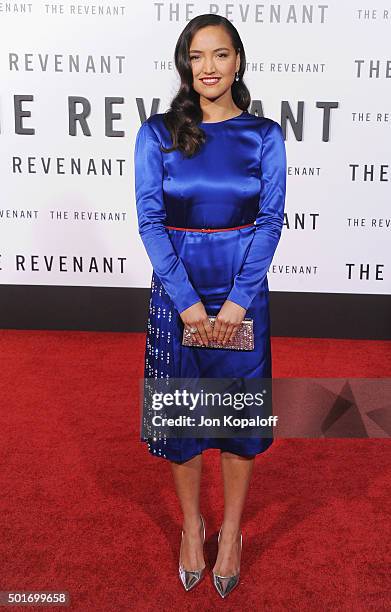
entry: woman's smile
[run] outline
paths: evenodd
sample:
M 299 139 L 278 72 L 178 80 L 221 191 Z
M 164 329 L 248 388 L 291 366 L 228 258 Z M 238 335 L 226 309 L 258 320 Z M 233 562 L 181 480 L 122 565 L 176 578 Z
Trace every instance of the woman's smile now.
M 208 77 L 200 79 L 204 85 L 211 86 L 215 85 L 216 84 L 220 81 L 220 77 Z

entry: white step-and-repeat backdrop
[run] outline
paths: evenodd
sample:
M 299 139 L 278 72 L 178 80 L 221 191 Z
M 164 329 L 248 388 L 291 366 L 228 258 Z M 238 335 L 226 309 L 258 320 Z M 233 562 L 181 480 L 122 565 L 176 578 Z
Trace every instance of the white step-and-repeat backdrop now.
M 173 60 L 174 46 L 187 21 L 198 14 L 216 12 L 232 20 L 244 42 L 248 64 L 244 78 L 252 97 L 250 112 L 258 112 L 279 122 L 286 133 L 288 172 L 285 227 L 268 275 L 270 290 L 333 293 L 390 294 L 391 285 L 391 169 L 391 4 L 387 2 L 329 1 L 324 3 L 280 2 L 156 2 L 148 1 L 119 4 L 108 2 L 0 2 L 1 51 L 0 132 L 1 203 L 0 208 L 0 284 L 126 287 L 149 287 L 152 267 L 138 235 L 134 193 L 133 157 L 134 139 L 144 114 L 166 111 L 179 83 Z

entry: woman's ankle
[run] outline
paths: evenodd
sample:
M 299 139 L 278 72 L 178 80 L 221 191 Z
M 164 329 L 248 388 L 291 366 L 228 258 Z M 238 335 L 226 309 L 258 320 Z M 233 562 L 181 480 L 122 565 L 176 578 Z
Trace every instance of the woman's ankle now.
M 238 539 L 240 537 L 241 529 L 241 525 L 237 523 L 227 522 L 223 522 L 222 526 L 221 527 L 221 534 L 220 538 L 224 537 L 229 539 L 232 540 Z
M 183 531 L 191 534 L 195 534 L 199 533 L 202 529 L 202 523 L 201 518 L 199 513 L 198 516 L 185 517 L 183 520 L 183 524 L 182 527 Z

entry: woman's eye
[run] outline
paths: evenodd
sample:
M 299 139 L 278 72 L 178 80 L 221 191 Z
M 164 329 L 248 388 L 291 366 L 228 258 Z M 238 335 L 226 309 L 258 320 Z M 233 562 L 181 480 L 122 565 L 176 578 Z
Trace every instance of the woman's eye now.
M 228 54 L 226 53 L 222 53 L 218 54 L 218 57 L 228 57 Z M 190 62 L 191 61 L 199 59 L 199 56 L 191 56 L 190 58 Z

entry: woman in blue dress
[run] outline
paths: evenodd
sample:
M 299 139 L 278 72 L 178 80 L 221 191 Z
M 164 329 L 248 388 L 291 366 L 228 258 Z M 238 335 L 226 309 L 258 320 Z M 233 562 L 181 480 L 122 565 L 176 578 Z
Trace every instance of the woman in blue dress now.
M 228 19 L 207 13 L 193 18 L 180 35 L 175 50 L 175 62 L 182 82 L 168 112 L 151 115 L 139 128 L 135 144 L 135 188 L 139 233 L 153 267 L 145 355 L 145 378 L 222 378 L 226 377 L 271 378 L 271 358 L 269 304 L 267 273 L 282 232 L 286 186 L 286 159 L 284 139 L 280 125 L 274 120 L 249 114 L 250 94 L 243 81 L 246 60 L 242 42 L 236 29 Z M 217 558 L 212 570 L 214 586 L 223 598 L 238 584 L 242 543 L 241 518 L 255 458 L 272 444 L 273 438 L 178 438 L 164 437 L 143 437 L 152 456 L 170 460 L 176 490 L 183 513 L 182 539 L 179 554 L 179 576 L 186 590 L 193 588 L 203 578 L 205 567 L 203 552 L 206 525 L 200 510 L 200 481 L 203 451 L 208 448 L 220 449 L 225 501 L 223 521 L 219 533 Z M 245 317 L 253 319 L 255 348 L 251 351 L 207 347 L 212 338 L 227 344 Z M 194 347 L 181 345 L 184 327 L 188 328 L 204 346 Z M 209 323 L 208 314 L 217 316 L 214 327 Z

